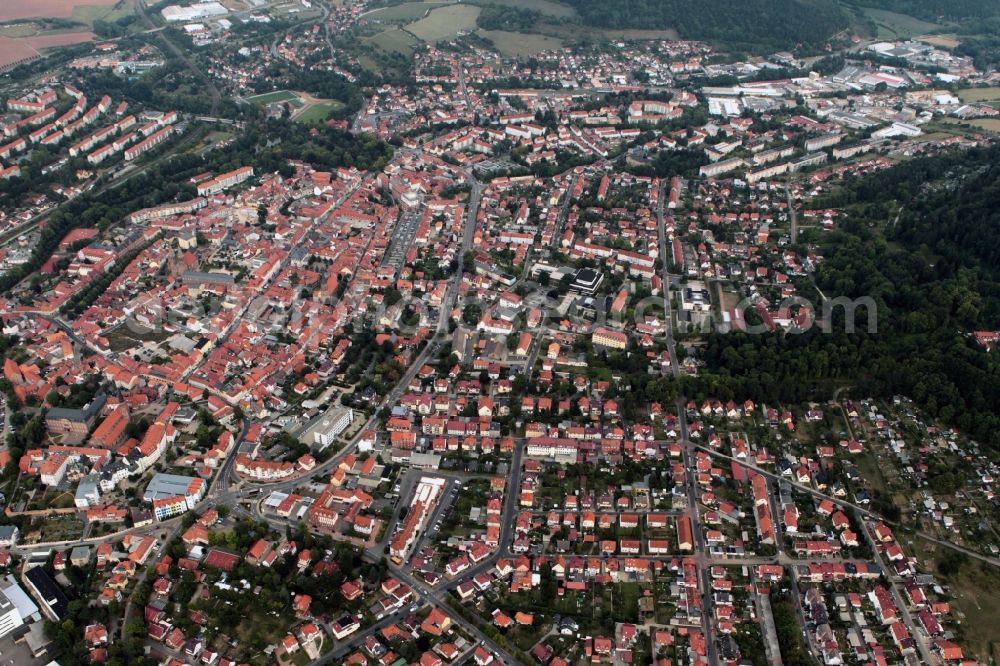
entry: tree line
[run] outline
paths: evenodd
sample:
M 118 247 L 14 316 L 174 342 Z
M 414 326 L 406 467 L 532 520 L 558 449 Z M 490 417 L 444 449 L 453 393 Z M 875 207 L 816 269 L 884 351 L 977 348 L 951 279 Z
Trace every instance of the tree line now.
M 601 0 L 569 0 L 586 24 L 605 28 L 676 29 L 682 37 L 723 43 L 746 51 L 759 53 L 802 46 L 815 51 L 837 33 L 848 27 L 848 16 L 837 3 L 820 3 L 801 0 L 628 0 L 612 3 Z

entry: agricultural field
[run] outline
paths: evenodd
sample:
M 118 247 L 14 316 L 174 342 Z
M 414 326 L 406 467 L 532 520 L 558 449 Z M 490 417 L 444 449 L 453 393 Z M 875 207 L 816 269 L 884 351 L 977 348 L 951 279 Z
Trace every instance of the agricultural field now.
M 134 11 L 134 0 L 33 0 L 29 2 L 0 2 L 0 23 L 8 23 L 0 26 L 0 68 L 41 56 L 44 49 L 92 41 L 96 37 L 93 33 L 80 28 L 92 27 L 97 20 L 113 21 L 128 15 Z M 58 21 L 54 23 L 40 19 L 51 19 Z
M 958 92 L 958 96 L 964 103 L 972 103 L 993 102 L 1000 101 L 1000 87 L 992 87 L 963 89 Z
M 410 2 L 378 9 L 366 14 L 366 18 L 370 21 L 387 22 L 410 22 L 418 20 L 424 17 L 433 10 L 452 3 L 432 1 L 428 2 Z
M 0 36 L 0 68 L 13 64 L 25 59 L 36 57 L 40 54 L 21 38 L 13 38 Z
M 558 38 L 545 35 L 503 31 L 493 31 L 479 30 L 477 34 L 489 39 L 504 56 L 513 57 L 519 57 L 530 56 L 543 51 L 558 49 L 563 46 L 563 42 Z
M 864 8 L 864 15 L 875 23 L 878 29 L 877 38 L 882 39 L 906 39 L 927 33 L 941 28 L 942 26 L 915 18 L 911 16 L 884 10 L 869 8 Z
M 444 7 L 434 10 L 424 18 L 408 25 L 406 29 L 416 37 L 426 42 L 435 42 L 452 38 L 463 32 L 475 31 L 477 18 L 481 10 L 477 6 L 462 4 L 451 7 Z
M 78 32 L 51 33 L 25 37 L 12 37 L 0 36 L 0 69 L 23 60 L 41 56 L 42 49 L 76 44 L 93 40 L 95 36 L 92 32 L 86 31 Z
M 90 13 L 92 10 L 113 8 L 122 0 L 33 0 L 20 2 L 8 0 L 0 3 L 0 22 L 42 17 L 67 19 L 73 17 L 74 11 L 78 8 L 82 11 Z

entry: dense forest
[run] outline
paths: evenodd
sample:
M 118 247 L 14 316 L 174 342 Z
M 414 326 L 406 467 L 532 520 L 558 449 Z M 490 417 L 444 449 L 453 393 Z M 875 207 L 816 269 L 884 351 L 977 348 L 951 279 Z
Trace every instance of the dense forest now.
M 815 278 L 825 296 L 872 297 L 877 304 L 877 331 L 868 333 L 864 309 L 858 311 L 858 330 L 848 334 L 836 318 L 831 334 L 815 328 L 802 335 L 714 334 L 704 350 L 709 371 L 692 381 L 688 391 L 772 401 L 828 399 L 836 388 L 847 387 L 857 396 L 905 394 L 914 399 L 932 415 L 996 449 L 1000 449 L 1000 361 L 996 352 L 985 352 L 968 334 L 974 330 L 1000 328 L 1000 147 L 922 159 L 852 182 L 820 204 L 843 206 L 847 215 L 822 245 L 823 260 Z
M 909 15 L 932 22 L 951 21 L 981 20 L 1000 16 L 1000 1 L 996 0 L 864 0 L 856 4 L 866 7 L 871 7 Z
M 477 26 L 485 30 L 498 30 L 530 32 L 542 19 L 542 14 L 537 10 L 492 4 L 488 4 L 483 7 L 477 19 Z
M 604 28 L 675 29 L 685 38 L 706 40 L 749 51 L 762 52 L 792 48 L 799 44 L 814 49 L 822 46 L 828 39 L 848 26 L 848 16 L 837 3 L 814 0 L 623 0 L 611 3 L 600 0 L 568 0 L 577 10 L 585 23 Z

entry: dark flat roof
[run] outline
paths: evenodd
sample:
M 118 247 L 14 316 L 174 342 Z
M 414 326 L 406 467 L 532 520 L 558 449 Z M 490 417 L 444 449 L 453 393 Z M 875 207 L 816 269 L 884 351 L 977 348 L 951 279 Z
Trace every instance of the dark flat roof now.
M 58 619 L 62 620 L 67 614 L 69 601 L 62 589 L 50 575 L 41 567 L 36 567 L 25 572 L 26 577 L 42 598 L 44 602 Z

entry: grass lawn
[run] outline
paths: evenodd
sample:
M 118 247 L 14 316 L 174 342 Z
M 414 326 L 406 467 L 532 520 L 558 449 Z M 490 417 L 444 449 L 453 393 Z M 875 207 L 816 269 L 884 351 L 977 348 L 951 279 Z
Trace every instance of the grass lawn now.
M 247 100 L 259 105 L 264 106 L 277 102 L 288 101 L 300 101 L 298 95 L 292 91 L 284 90 L 281 90 L 249 97 L 248 96 Z
M 52 500 L 49 505 L 52 508 L 63 509 L 75 506 L 75 500 L 73 494 L 67 492 L 63 492 Z
M 109 348 L 113 351 L 118 352 L 134 348 L 138 346 L 143 342 L 154 342 L 158 343 L 167 339 L 171 335 L 163 330 L 151 330 L 147 332 L 141 332 L 128 327 L 127 325 L 122 325 L 113 329 L 106 334 L 109 344 Z
M 407 26 L 408 31 L 421 40 L 428 42 L 435 42 L 455 37 L 461 32 L 467 32 L 475 29 L 477 17 L 481 11 L 479 7 L 470 5 L 455 5 L 434 10 L 424 18 Z
M 717 310 L 723 310 L 728 311 L 734 308 L 739 304 L 741 297 L 733 288 L 730 283 L 721 281 L 715 281 L 716 291 L 716 297 L 718 301 Z
M 529 56 L 544 51 L 559 49 L 563 47 L 563 42 L 559 38 L 543 35 L 504 31 L 493 31 L 479 30 L 478 34 L 492 41 L 496 47 L 504 56 L 513 57 Z
M 379 65 L 374 59 L 367 55 L 358 55 L 358 60 L 363 69 L 370 72 L 376 72 L 380 71 Z
M 392 28 L 383 31 L 367 39 L 372 44 L 384 51 L 401 53 L 408 56 L 412 54 L 414 46 L 418 43 L 412 35 L 398 28 Z
M 946 126 L 926 133 L 915 139 L 915 141 L 923 143 L 936 143 L 962 134 L 961 129 L 953 126 Z
M 254 644 L 264 646 L 276 643 L 289 631 L 289 620 L 285 618 L 278 618 L 266 612 L 248 609 L 247 615 L 237 628 L 235 634 L 240 643 L 240 648 L 237 654 L 248 659 L 253 663 L 273 663 L 263 653 L 254 649 Z
M 962 626 L 965 639 L 964 644 L 968 650 L 985 662 L 989 659 L 995 664 L 1000 658 L 1000 624 L 996 621 L 1000 616 L 1000 597 L 996 594 L 1000 581 L 1000 572 L 995 568 L 983 563 L 976 562 L 966 565 L 960 573 L 951 580 L 951 591 L 953 595 L 953 603 L 964 616 Z
M 0 26 L 0 35 L 5 37 L 16 38 L 34 36 L 41 33 L 42 29 L 39 24 L 32 22 L 22 22 L 24 23 L 10 24 Z
M 892 492 L 885 477 L 881 466 L 871 451 L 866 451 L 853 458 L 863 478 L 870 482 L 875 489 L 888 495 Z
M 318 124 L 323 122 L 328 118 L 329 114 L 343 107 L 342 103 L 334 101 L 324 102 L 312 105 L 295 118 L 295 121 L 305 124 Z
M 1000 87 L 993 87 L 975 88 L 963 89 L 958 92 L 958 96 L 962 101 L 967 103 L 990 102 L 1000 101 Z
M 223 131 L 212 131 L 207 135 L 205 140 L 211 143 L 214 143 L 232 138 L 233 134 L 231 132 Z
M 214 146 L 219 143 L 233 138 L 233 134 L 228 132 L 220 131 L 213 131 L 206 134 L 192 149 L 193 151 L 206 150 Z
M 134 12 L 134 0 L 121 0 L 112 6 L 80 5 L 74 6 L 72 13 L 72 19 L 93 27 L 94 22 L 100 20 L 112 22 L 129 15 Z
M 41 528 L 41 541 L 52 541 L 71 540 L 79 538 L 83 533 L 84 527 L 84 523 L 76 517 L 76 514 L 61 516 L 53 516 L 45 519 L 44 523 Z
M 911 16 L 884 10 L 869 8 L 864 8 L 863 13 L 875 23 L 878 29 L 877 37 L 881 39 L 904 38 L 909 38 L 939 29 L 940 25 L 924 21 Z
M 982 663 L 1000 663 L 1000 623 L 996 622 L 1000 614 L 1000 596 L 996 593 L 1000 585 L 1000 572 L 997 568 L 970 558 L 961 566 L 957 574 L 946 577 L 935 571 L 936 559 L 944 554 L 945 549 L 917 537 L 911 544 L 903 546 L 917 556 L 922 569 L 932 572 L 943 583 L 949 586 L 952 615 L 958 625 L 959 634 L 958 641 L 964 648 L 966 657 L 975 657 Z
M 957 125 L 969 125 L 974 130 L 981 130 L 994 133 L 1000 133 L 1000 118 L 988 118 L 969 120 L 963 120 L 948 118 L 941 121 L 945 123 Z

